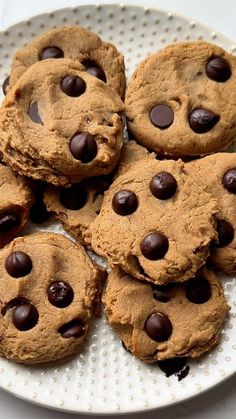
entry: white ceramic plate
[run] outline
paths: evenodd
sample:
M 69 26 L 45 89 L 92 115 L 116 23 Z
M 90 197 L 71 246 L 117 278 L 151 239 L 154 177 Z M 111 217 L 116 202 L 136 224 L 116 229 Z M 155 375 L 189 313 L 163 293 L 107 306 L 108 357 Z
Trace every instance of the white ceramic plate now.
M 166 378 L 157 366 L 149 366 L 137 360 L 124 350 L 119 340 L 106 324 L 104 318 L 94 321 L 89 332 L 83 352 L 69 360 L 59 362 L 43 367 L 28 367 L 14 364 L 4 359 L 0 359 L 0 386 L 17 396 L 48 407 L 75 412 L 100 413 L 126 413 L 158 408 L 185 400 L 211 388 L 236 372 L 236 277 L 224 277 L 222 279 L 227 297 L 232 307 L 230 317 L 224 327 L 221 344 L 213 351 L 199 360 L 190 363 L 190 374 L 180 383 L 175 376 Z M 84 26 L 96 32 L 104 39 L 115 43 L 125 56 L 128 78 L 140 60 L 167 44 L 179 41 L 204 39 L 218 44 L 232 53 L 236 53 L 236 45 L 225 37 L 200 24 L 168 12 L 139 7 L 116 5 L 91 6 L 74 7 L 40 15 L 16 24 L 0 34 L 0 83 L 8 74 L 12 57 L 15 51 L 41 33 L 53 27 L 67 24 Z M 42 229 L 64 233 L 58 224 L 47 224 Z M 35 230 L 34 226 L 28 226 L 28 231 Z

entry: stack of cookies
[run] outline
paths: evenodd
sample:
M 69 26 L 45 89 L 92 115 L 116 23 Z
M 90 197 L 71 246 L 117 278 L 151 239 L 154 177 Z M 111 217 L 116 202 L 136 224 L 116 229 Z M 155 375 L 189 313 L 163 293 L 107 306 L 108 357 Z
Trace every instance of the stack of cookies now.
M 236 158 L 234 153 L 222 152 L 232 144 L 236 136 L 236 58 L 216 46 L 203 42 L 176 44 L 150 56 L 137 67 L 126 90 L 124 59 L 114 45 L 103 41 L 94 33 L 79 27 L 63 27 L 47 32 L 17 53 L 13 60 L 10 77 L 4 83 L 5 99 L 0 110 L 0 149 L 5 166 L 1 165 L 2 177 L 0 192 L 3 196 L 0 220 L 0 265 L 2 286 L 0 290 L 0 354 L 16 362 L 33 363 L 52 361 L 73 353 L 81 344 L 102 295 L 107 321 L 119 336 L 126 349 L 145 362 L 165 361 L 177 358 L 198 357 L 219 343 L 223 324 L 229 310 L 217 272 L 231 273 L 236 271 Z M 44 222 L 51 213 L 71 235 L 74 242 L 58 234 L 41 232 L 15 238 L 22 230 L 28 219 L 37 224 Z M 86 250 L 91 250 L 108 260 L 109 274 L 102 293 L 105 272 L 90 259 Z

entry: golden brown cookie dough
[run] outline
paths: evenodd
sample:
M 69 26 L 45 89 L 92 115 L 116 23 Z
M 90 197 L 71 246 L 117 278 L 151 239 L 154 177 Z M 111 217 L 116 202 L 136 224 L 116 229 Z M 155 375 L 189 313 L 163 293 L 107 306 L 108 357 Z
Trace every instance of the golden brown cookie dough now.
M 1 333 L 0 346 L 0 355 L 16 362 L 32 364 L 57 360 L 75 352 L 83 340 L 93 311 L 93 307 L 100 285 L 101 270 L 95 266 L 80 245 L 76 245 L 61 235 L 49 233 L 36 233 L 28 236 L 17 238 L 0 252 L 0 279 L 1 283 L 0 292 L 0 329 Z
M 68 60 L 59 59 L 36 63 L 28 69 L 9 92 L 0 111 L 0 151 L 2 151 L 4 160 L 17 172 L 23 175 L 58 185 L 64 186 L 88 177 L 102 175 L 110 173 L 118 161 L 123 143 L 123 127 L 120 113 L 123 111 L 123 104 L 118 95 L 101 81 L 81 69 L 81 64 Z
M 0 247 L 2 247 L 13 239 L 22 230 L 28 219 L 30 207 L 32 203 L 32 195 L 29 187 L 25 179 L 15 175 L 9 167 L 0 164 Z
M 82 63 L 84 68 L 91 74 L 96 75 L 105 82 L 122 97 L 124 96 L 126 82 L 125 77 L 124 57 L 119 52 L 113 44 L 103 41 L 94 33 L 84 28 L 75 26 L 57 27 L 56 28 L 44 33 L 31 42 L 24 48 L 16 52 L 13 60 L 10 79 L 10 89 L 28 68 L 40 60 L 44 60 L 50 58 L 68 58 Z
M 204 42 L 187 42 L 168 46 L 159 52 L 152 55 L 139 64 L 131 79 L 127 89 L 125 102 L 128 127 L 139 143 L 156 152 L 174 156 L 198 156 L 226 149 L 236 137 L 236 98 L 234 93 L 236 89 L 236 57 L 226 52 L 221 47 Z
M 109 275 L 103 294 L 103 302 L 105 306 L 105 313 L 109 324 L 118 334 L 128 350 L 143 361 L 150 363 L 176 357 L 197 357 L 213 348 L 220 340 L 223 323 L 229 310 L 222 287 L 214 273 L 204 268 L 198 272 L 197 276 L 183 284 L 172 284 L 172 287 L 158 287 L 153 284 L 137 281 L 119 268 L 115 268 Z
M 188 168 L 190 173 L 196 173 L 196 179 L 201 187 L 211 194 L 217 201 L 217 203 L 220 209 L 217 218 L 218 244 L 213 245 L 211 248 L 211 259 L 215 267 L 227 273 L 231 273 L 236 271 L 236 153 L 216 153 L 216 154 L 188 163 L 186 167 Z
M 215 200 L 197 184 L 192 175 L 185 174 L 185 164 L 181 161 L 160 161 L 148 159 L 142 160 L 116 179 L 104 196 L 104 200 L 100 213 L 91 225 L 92 237 L 92 248 L 100 255 L 105 256 L 112 267 L 118 265 L 138 279 L 143 279 L 160 284 L 178 281 L 184 281 L 192 277 L 195 273 L 204 263 L 209 253 L 209 246 L 216 237 L 214 216 L 218 209 Z

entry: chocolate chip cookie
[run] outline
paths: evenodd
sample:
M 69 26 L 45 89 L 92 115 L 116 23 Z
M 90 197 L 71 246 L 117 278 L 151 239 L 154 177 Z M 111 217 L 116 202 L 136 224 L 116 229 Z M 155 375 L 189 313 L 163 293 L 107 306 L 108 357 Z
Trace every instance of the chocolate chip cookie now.
M 2 247 L 13 239 L 22 230 L 28 219 L 30 207 L 32 203 L 32 195 L 29 187 L 25 179 L 15 175 L 9 167 L 0 164 L 0 235 L 0 247 Z
M 204 268 L 199 271 L 195 277 L 182 284 L 177 283 L 166 286 L 158 286 L 153 284 L 137 281 L 119 268 L 115 268 L 109 275 L 103 295 L 103 302 L 108 323 L 118 333 L 126 348 L 143 361 L 150 363 L 161 360 L 177 357 L 197 357 L 213 348 L 219 342 L 223 323 L 229 310 L 222 287 L 214 273 Z
M 216 153 L 216 154 L 188 163 L 189 171 L 197 173 L 197 179 L 199 186 L 205 189 L 216 199 L 220 209 L 217 215 L 217 222 L 218 242 L 211 246 L 211 259 L 214 265 L 219 269 L 227 273 L 231 273 L 236 271 L 236 153 Z
M 88 73 L 96 77 L 104 82 L 118 93 L 122 98 L 124 94 L 126 85 L 124 59 L 117 49 L 113 44 L 103 41 L 94 33 L 84 28 L 76 26 L 69 26 L 65 27 L 59 27 L 44 33 L 15 54 L 12 64 L 9 89 L 11 88 L 28 68 L 36 62 L 49 59 L 68 58 L 80 62 Z M 9 88 L 5 87 L 5 90 Z
M 152 55 L 139 64 L 129 83 L 125 99 L 127 119 L 129 129 L 139 143 L 156 152 L 174 156 L 198 156 L 212 153 L 225 149 L 232 143 L 236 136 L 236 98 L 234 93 L 236 89 L 236 57 L 226 52 L 221 47 L 204 42 L 187 42 L 168 46 L 159 52 Z
M 49 233 L 36 233 L 28 236 L 17 238 L 0 252 L 0 270 L 1 274 L 0 301 L 0 329 L 1 333 L 0 346 L 0 355 L 16 362 L 32 364 L 57 360 L 75 352 L 83 340 L 86 333 L 93 310 L 93 306 L 100 284 L 101 270 L 94 265 L 81 246 L 77 246 L 61 235 Z
M 215 229 L 215 215 L 217 211 L 216 201 L 195 182 L 193 176 L 186 173 L 184 163 L 180 160 L 159 161 L 152 159 L 141 160 L 116 179 L 104 196 L 104 200 L 100 213 L 91 225 L 93 249 L 100 255 L 107 257 L 111 266 L 118 265 L 138 279 L 143 279 L 160 284 L 178 281 L 184 281 L 192 277 L 195 273 L 204 263 L 209 253 L 209 247 L 212 241 L 217 237 Z
M 58 185 L 64 186 L 88 177 L 102 175 L 110 173 L 118 161 L 123 143 L 123 127 L 121 115 L 123 104 L 118 95 L 101 81 L 81 69 L 81 64 L 70 60 L 60 59 L 36 63 L 28 69 L 9 92 L 0 111 L 0 150 L 2 151 L 4 160 L 16 171 L 23 175 Z

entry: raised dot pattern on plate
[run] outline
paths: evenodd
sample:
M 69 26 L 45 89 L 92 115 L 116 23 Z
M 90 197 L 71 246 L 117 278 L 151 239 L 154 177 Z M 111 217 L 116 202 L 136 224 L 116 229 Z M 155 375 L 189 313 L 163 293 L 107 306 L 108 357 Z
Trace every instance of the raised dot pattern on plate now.
M 60 361 L 45 368 L 21 366 L 0 358 L 0 386 L 26 399 L 63 410 L 94 413 L 125 413 L 156 408 L 180 401 L 209 388 L 235 372 L 235 360 L 236 350 L 235 339 L 236 317 L 236 277 L 223 278 L 226 295 L 232 307 L 229 320 L 225 325 L 221 345 L 203 358 L 203 367 L 193 360 L 190 364 L 190 375 L 179 384 L 176 377 L 166 378 L 155 365 L 147 365 L 136 359 L 122 347 L 121 342 L 106 324 L 105 319 L 95 319 L 89 331 L 83 351 L 70 359 Z M 29 19 L 0 33 L 0 82 L 4 81 L 9 72 L 12 57 L 15 51 L 36 36 L 53 27 L 67 24 L 82 25 L 93 30 L 105 40 L 114 42 L 125 57 L 128 79 L 140 61 L 158 49 L 173 42 L 202 39 L 219 44 L 228 51 L 236 54 L 236 45 L 216 32 L 196 22 L 187 20 L 172 13 L 145 8 L 122 5 L 91 5 L 64 9 Z M 39 227 L 45 231 L 53 231 L 67 235 L 58 222 L 53 224 L 51 220 Z M 39 230 L 36 225 L 27 227 L 26 233 Z M 101 263 L 101 258 L 96 258 Z

